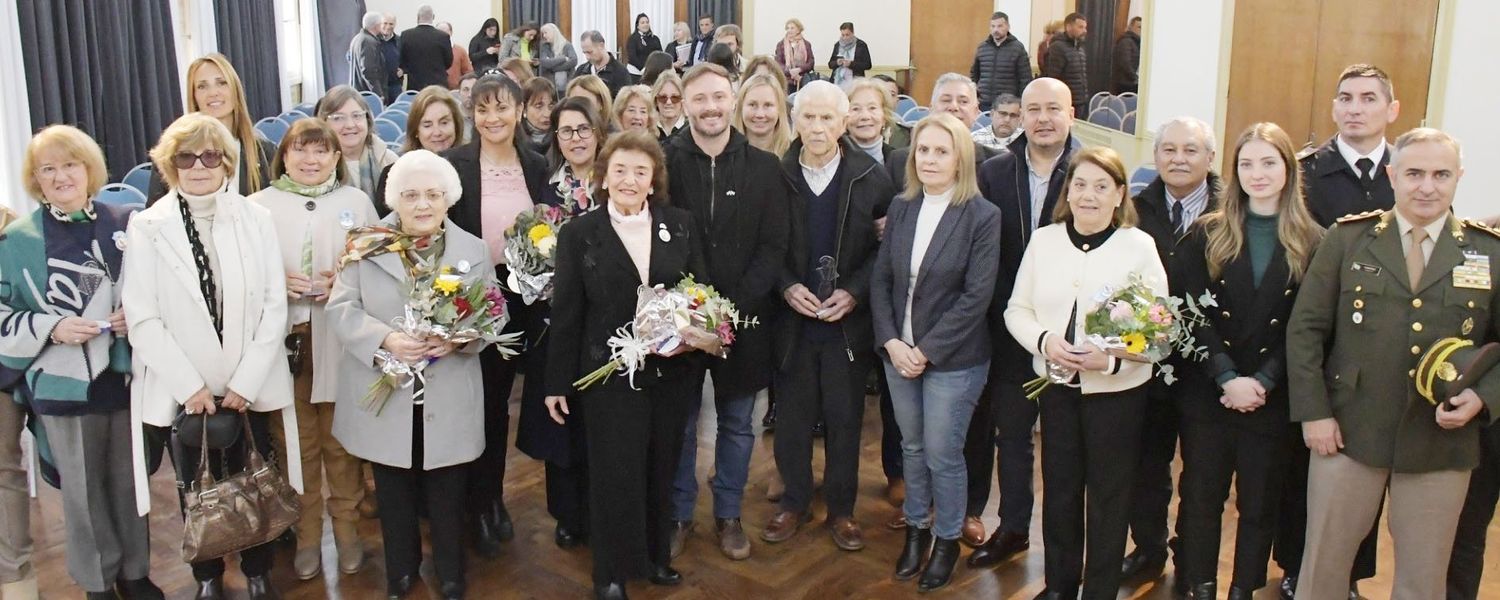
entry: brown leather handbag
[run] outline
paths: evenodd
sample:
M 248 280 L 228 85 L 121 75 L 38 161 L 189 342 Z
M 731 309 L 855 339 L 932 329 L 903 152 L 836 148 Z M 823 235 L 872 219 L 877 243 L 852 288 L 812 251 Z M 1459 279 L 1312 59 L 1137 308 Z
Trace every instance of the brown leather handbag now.
M 206 438 L 200 446 L 200 461 L 196 480 L 185 495 L 185 521 L 183 539 L 183 559 L 190 563 L 217 558 L 271 541 L 299 519 L 300 509 L 297 494 L 272 463 L 267 464 L 256 447 L 247 416 L 242 413 L 240 417 L 245 450 L 247 457 L 245 470 L 216 482 L 208 468 L 208 444 Z

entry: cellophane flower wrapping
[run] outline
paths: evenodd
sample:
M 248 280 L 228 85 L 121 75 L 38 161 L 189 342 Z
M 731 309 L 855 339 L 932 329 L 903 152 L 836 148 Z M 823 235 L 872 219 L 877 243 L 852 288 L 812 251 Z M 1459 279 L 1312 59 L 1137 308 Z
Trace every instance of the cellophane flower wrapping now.
M 504 296 L 491 275 L 465 281 L 463 273 L 451 266 L 444 266 L 432 275 L 415 280 L 408 289 L 408 299 L 401 316 L 393 320 L 392 325 L 396 330 L 416 339 L 438 338 L 462 346 L 470 343 L 495 344 L 503 358 L 509 359 L 518 353 L 513 348 L 519 344 L 520 332 L 503 333 L 510 317 Z M 382 374 L 370 387 L 360 404 L 362 408 L 378 415 L 395 389 L 410 387 L 418 380 L 425 381 L 424 369 L 436 359 L 424 360 L 417 364 L 404 363 L 387 350 L 376 350 L 376 362 Z
M 556 269 L 555 261 L 558 233 L 563 225 L 580 213 L 571 197 L 565 206 L 556 206 L 539 204 L 518 214 L 514 225 L 505 231 L 506 245 L 504 253 L 510 274 L 504 283 L 506 288 L 522 297 L 523 302 L 529 305 L 539 300 L 543 301 L 550 300 L 552 293 L 552 279 Z

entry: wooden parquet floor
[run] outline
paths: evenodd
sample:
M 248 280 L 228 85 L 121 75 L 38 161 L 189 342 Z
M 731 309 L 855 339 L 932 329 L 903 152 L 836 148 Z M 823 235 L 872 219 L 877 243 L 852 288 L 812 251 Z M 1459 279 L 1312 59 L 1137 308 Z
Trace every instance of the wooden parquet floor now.
M 889 576 L 905 535 L 882 526 L 898 511 L 883 500 L 884 479 L 879 462 L 880 425 L 877 402 L 871 397 L 865 414 L 860 493 L 856 514 L 866 534 L 866 549 L 851 553 L 837 550 L 821 526 L 824 515 L 821 501 L 814 501 L 815 520 L 790 541 L 775 546 L 761 542 L 757 535 L 775 507 L 764 499 L 766 484 L 774 472 L 770 435 L 762 435 L 755 451 L 744 510 L 746 528 L 755 546 L 750 560 L 731 562 L 717 552 L 706 485 L 698 503 L 698 526 L 681 557 L 673 563 L 686 576 L 683 585 L 667 588 L 632 582 L 629 591 L 635 598 L 669 600 L 708 599 L 877 599 L 918 597 L 914 582 L 896 582 Z M 515 523 L 517 537 L 506 545 L 501 557 L 493 561 L 471 556 L 468 563 L 469 599 L 574 599 L 591 597 L 588 549 L 559 550 L 552 542 L 553 521 L 545 511 L 543 466 L 511 448 L 505 498 Z M 338 575 L 331 534 L 325 526 L 323 575 L 311 582 L 298 582 L 291 569 L 292 548 L 280 548 L 272 580 L 287 600 L 384 598 L 384 579 L 378 522 L 366 521 L 359 528 L 366 541 L 367 566 L 355 576 Z M 1044 587 L 1039 497 L 1037 515 L 1031 527 L 1032 550 L 994 569 L 972 570 L 960 564 L 950 586 L 931 595 L 935 597 L 1029 600 Z M 174 599 L 191 598 L 195 589 L 189 569 L 180 559 L 180 521 L 169 468 L 163 468 L 151 481 L 155 510 L 151 516 L 153 579 Z M 46 487 L 31 507 L 36 563 L 42 598 L 81 598 L 82 594 L 66 573 L 60 496 L 57 491 Z M 1393 567 L 1389 534 L 1383 529 L 1378 577 L 1362 583 L 1365 598 L 1389 599 Z M 1500 598 L 1500 542 L 1488 548 L 1481 598 Z M 1160 580 L 1122 589 L 1119 598 L 1168 600 L 1171 581 L 1170 569 Z M 699 477 L 702 482 L 712 465 L 712 426 L 700 428 Z M 412 599 L 437 598 L 429 563 L 423 567 L 424 585 L 407 596 Z M 231 598 L 243 598 L 244 580 L 232 565 L 225 581 Z M 1232 503 L 1226 508 L 1223 548 L 1233 548 L 1235 514 Z M 1226 587 L 1232 565 L 1227 551 L 1221 554 L 1219 581 Z M 997 523 L 995 490 L 985 521 L 992 530 Z M 1270 585 L 1255 596 L 1263 600 L 1277 598 Z M 821 472 L 822 448 L 815 450 L 816 474 Z M 712 424 L 712 403 L 707 403 L 702 418 Z M 1490 539 L 1500 538 L 1500 527 L 1490 524 Z M 1281 574 L 1272 563 L 1270 577 L 1276 582 Z M 517 423 L 518 406 L 512 406 L 512 424 Z M 1040 497 L 1040 467 L 1035 485 Z

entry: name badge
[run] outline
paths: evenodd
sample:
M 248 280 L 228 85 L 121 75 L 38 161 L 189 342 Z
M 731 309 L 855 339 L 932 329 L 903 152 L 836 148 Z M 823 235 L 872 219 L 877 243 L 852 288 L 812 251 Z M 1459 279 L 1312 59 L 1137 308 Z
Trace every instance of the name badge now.
M 1456 266 L 1453 271 L 1453 287 L 1483 290 L 1491 290 L 1492 286 L 1490 262 L 1490 256 L 1466 252 L 1463 264 Z
M 1382 271 L 1381 267 L 1358 262 L 1352 262 L 1350 271 L 1369 273 L 1373 275 L 1379 275 Z

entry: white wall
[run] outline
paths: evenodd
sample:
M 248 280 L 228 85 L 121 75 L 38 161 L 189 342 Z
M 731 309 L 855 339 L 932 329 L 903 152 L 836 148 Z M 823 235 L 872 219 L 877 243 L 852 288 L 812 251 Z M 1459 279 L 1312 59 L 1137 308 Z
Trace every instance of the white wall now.
M 1031 32 L 1032 22 L 1032 4 L 1030 0 L 995 0 L 995 10 L 1006 13 L 1009 18 L 1010 28 L 1010 34 L 1015 37 L 1027 47 L 1029 54 L 1034 49 L 1036 45 Z M 1035 63 L 1035 56 L 1031 56 L 1032 62 Z
M 785 37 L 785 20 L 796 16 L 805 26 L 804 36 L 812 45 L 815 62 L 824 66 L 839 36 L 838 26 L 845 21 L 854 23 L 856 35 L 869 45 L 873 66 L 909 65 L 910 48 L 910 0 L 754 0 L 753 12 L 748 5 L 745 12 L 752 19 L 749 48 L 754 54 L 773 54 L 777 43 Z
M 367 10 L 394 14 L 397 19 L 397 33 L 416 25 L 416 10 L 419 5 L 428 4 L 433 7 L 437 21 L 448 21 L 454 28 L 453 37 L 466 45 L 468 40 L 476 34 L 484 21 L 492 17 L 499 19 L 501 16 L 488 0 L 424 0 L 420 1 L 406 0 L 366 0 Z
M 1145 16 L 1143 50 L 1147 55 L 1142 61 L 1142 77 L 1145 87 L 1140 93 L 1145 128 L 1137 131 L 1154 131 L 1161 123 L 1182 115 L 1197 117 L 1220 128 L 1219 115 L 1225 99 L 1221 94 L 1220 81 L 1224 63 L 1220 60 L 1233 33 L 1221 25 L 1233 11 L 1232 0 L 1155 0 L 1149 14 Z
M 1500 22 L 1500 5 L 1490 0 L 1455 0 L 1443 3 L 1439 21 L 1436 58 L 1447 52 L 1446 70 L 1438 57 L 1439 70 L 1433 73 L 1432 92 L 1430 96 L 1428 125 L 1443 129 L 1462 141 L 1466 169 L 1455 198 L 1455 212 L 1462 216 L 1491 216 L 1500 213 L 1500 198 L 1496 197 L 1495 190 L 1500 188 L 1500 171 L 1493 166 L 1500 163 L 1500 147 L 1494 143 L 1500 136 L 1500 120 L 1493 118 L 1500 92 L 1500 79 L 1495 78 L 1493 25 Z

